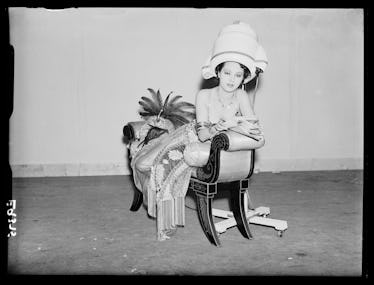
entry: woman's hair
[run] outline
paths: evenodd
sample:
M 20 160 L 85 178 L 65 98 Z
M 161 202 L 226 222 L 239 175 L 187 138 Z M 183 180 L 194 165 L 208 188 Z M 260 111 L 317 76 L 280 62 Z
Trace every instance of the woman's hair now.
M 250 72 L 248 68 L 242 64 L 239 63 L 240 67 L 242 68 L 244 72 L 243 77 L 243 82 L 250 74 Z M 215 68 L 215 72 L 218 77 L 218 73 L 221 72 L 222 69 L 225 63 L 224 61 L 223 63 L 221 63 Z

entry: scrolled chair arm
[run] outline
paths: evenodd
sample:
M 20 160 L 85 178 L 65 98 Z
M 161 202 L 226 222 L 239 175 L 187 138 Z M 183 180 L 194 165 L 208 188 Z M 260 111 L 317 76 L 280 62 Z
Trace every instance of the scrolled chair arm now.
M 263 138 L 259 140 L 256 140 L 245 135 L 229 130 L 224 132 L 223 133 L 227 136 L 228 144 L 227 149 L 224 149 L 230 152 L 235 151 L 248 150 L 252 150 L 257 149 L 263 146 L 265 142 Z
M 231 181 L 241 179 L 248 178 L 252 175 L 254 166 L 254 150 L 263 146 L 264 144 L 264 139 L 257 141 L 246 136 L 229 130 L 218 133 L 218 134 L 213 137 L 210 150 L 208 161 L 203 167 L 199 167 L 196 171 L 196 178 L 207 183 L 212 183 L 220 181 Z
M 146 123 L 143 119 L 143 121 L 138 121 L 128 122 L 123 128 L 123 134 L 126 139 L 130 142 L 135 141 L 133 140 L 139 139 L 139 134 L 141 127 Z
M 207 163 L 203 167 L 199 167 L 196 172 L 196 175 L 199 180 L 209 183 L 214 183 L 217 179 L 219 175 L 220 163 L 220 158 L 221 150 L 227 150 L 229 146 L 229 137 L 223 132 L 222 132 L 215 135 L 212 139 L 209 156 Z

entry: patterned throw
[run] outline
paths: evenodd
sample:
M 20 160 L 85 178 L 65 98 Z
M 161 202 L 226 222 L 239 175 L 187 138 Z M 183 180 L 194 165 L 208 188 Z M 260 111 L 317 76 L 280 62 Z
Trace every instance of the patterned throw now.
M 143 190 L 143 194 L 148 210 L 149 215 L 157 219 L 157 236 L 160 241 L 168 239 L 167 233 L 175 230 L 177 225 L 185 226 L 185 197 L 193 168 L 186 163 L 183 156 L 183 152 L 187 144 L 198 141 L 195 129 L 195 123 L 194 121 L 180 127 L 168 135 L 168 139 L 163 141 L 157 138 L 153 140 L 140 151 L 134 154 L 131 164 L 133 171 L 135 184 L 138 188 Z M 135 167 L 138 158 L 142 157 L 142 153 L 152 150 L 154 146 L 163 142 L 163 145 L 153 162 L 149 171 L 145 172 L 140 170 Z

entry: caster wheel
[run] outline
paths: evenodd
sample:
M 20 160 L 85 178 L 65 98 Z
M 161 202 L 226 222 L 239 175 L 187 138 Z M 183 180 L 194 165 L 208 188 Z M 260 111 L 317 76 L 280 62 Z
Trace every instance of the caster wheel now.
M 278 231 L 277 233 L 279 237 L 282 237 L 283 235 L 283 231 Z

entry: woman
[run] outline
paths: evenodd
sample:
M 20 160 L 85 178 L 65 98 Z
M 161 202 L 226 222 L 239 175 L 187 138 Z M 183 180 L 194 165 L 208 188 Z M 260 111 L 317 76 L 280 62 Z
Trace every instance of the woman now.
M 161 106 L 159 96 L 151 89 L 152 96 L 157 99 L 158 104 L 142 101 L 143 110 L 140 114 L 149 122 L 143 126 L 140 132 L 140 139 L 131 145 L 130 152 L 132 159 L 131 163 L 135 185 L 143 193 L 144 202 L 147 206 L 149 215 L 157 218 L 157 234 L 158 240 L 165 240 L 175 233 L 177 225 L 184 225 L 184 200 L 193 167 L 202 166 L 192 159 L 190 154 L 195 146 L 200 143 L 209 144 L 212 137 L 219 132 L 228 129 L 241 133 L 252 138 L 254 148 L 261 147 L 264 143 L 264 139 L 253 110 L 253 101 L 249 100 L 248 94 L 240 88 L 255 77 L 257 68 L 263 70 L 267 63 L 265 53 L 257 41 L 257 37 L 248 24 L 237 22 L 222 29 L 214 45 L 213 51 L 207 62 L 202 69 L 202 74 L 205 79 L 217 76 L 219 83 L 215 88 L 200 90 L 196 96 L 196 119 L 179 123 L 183 117 L 193 114 L 186 111 L 173 109 L 171 102 L 175 103 L 175 98 L 171 99 L 167 97 L 162 107 L 153 111 L 145 112 L 144 109 L 150 110 L 153 105 Z M 183 102 L 185 107 L 192 107 L 187 103 Z
M 204 89 L 199 92 L 196 97 L 196 115 L 198 134 L 199 140 L 203 142 L 212 138 L 217 132 L 229 129 L 234 129 L 239 126 L 248 131 L 248 135 L 252 134 L 254 140 L 264 140 L 260 135 L 260 131 L 258 127 L 258 121 L 255 116 L 255 114 L 247 93 L 239 87 L 244 85 L 244 82 L 251 73 L 245 65 L 232 61 L 228 61 L 219 64 L 216 68 L 216 73 L 219 80 L 219 85 L 211 89 Z

